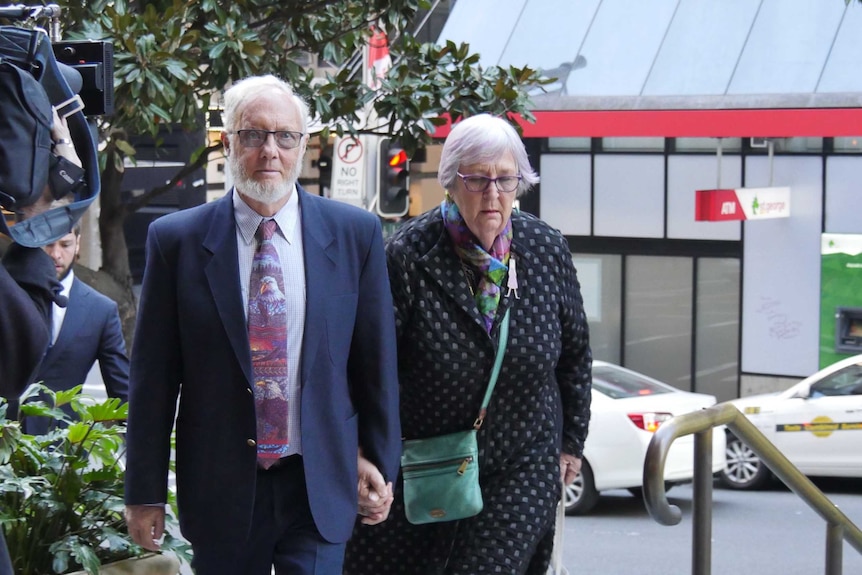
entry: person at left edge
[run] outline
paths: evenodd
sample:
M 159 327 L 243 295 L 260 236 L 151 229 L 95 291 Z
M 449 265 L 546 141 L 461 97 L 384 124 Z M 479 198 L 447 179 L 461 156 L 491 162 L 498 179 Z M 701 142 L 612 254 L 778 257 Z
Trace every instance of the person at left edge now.
M 34 379 L 51 339 L 52 310 L 54 305 L 64 306 L 67 302 L 50 257 L 39 247 L 29 247 L 13 242 L 0 261 L 0 352 L 0 396 L 8 400 L 19 396 Z M 67 123 L 54 111 L 51 131 L 55 154 L 80 167 L 82 163 L 72 142 Z M 67 197 L 56 201 L 51 187 L 46 185 L 34 203 L 15 210 L 17 220 L 21 221 L 36 217 L 52 209 L 62 208 L 68 201 Z M 0 530 L 0 575 L 15 575 L 2 530 Z
M 128 401 L 128 382 L 129 364 L 117 304 L 76 277 L 73 268 L 80 249 L 80 224 L 75 224 L 73 231 L 42 248 L 51 257 L 59 280 L 63 287 L 62 295 L 69 299 L 65 309 L 54 303 L 52 318 L 52 340 L 35 380 L 55 391 L 66 390 L 83 383 L 93 365 L 98 361 L 103 383 L 109 397 L 117 398 L 124 402 Z M 48 433 L 50 419 L 42 417 L 23 417 L 22 422 L 22 431 L 34 435 Z M 72 415 L 71 407 L 67 405 L 62 408 Z
M 142 547 L 155 550 L 163 532 L 171 433 L 176 413 L 176 475 L 179 522 L 183 536 L 192 544 L 195 574 L 269 575 L 273 566 L 277 574 L 341 574 L 345 544 L 357 518 L 358 452 L 362 453 L 390 483 L 397 475 L 400 452 L 400 433 L 394 319 L 379 218 L 363 210 L 305 192 L 297 183 L 307 142 L 308 108 L 287 83 L 269 75 L 236 82 L 225 94 L 225 132 L 221 135 L 235 187 L 220 200 L 162 217 L 151 224 L 147 240 L 147 256 L 131 365 L 126 483 L 126 517 L 131 535 Z M 255 403 L 246 314 L 251 266 L 257 243 L 254 230 L 268 217 L 278 224 L 273 240 L 282 266 L 287 303 L 289 455 L 265 471 L 257 462 Z

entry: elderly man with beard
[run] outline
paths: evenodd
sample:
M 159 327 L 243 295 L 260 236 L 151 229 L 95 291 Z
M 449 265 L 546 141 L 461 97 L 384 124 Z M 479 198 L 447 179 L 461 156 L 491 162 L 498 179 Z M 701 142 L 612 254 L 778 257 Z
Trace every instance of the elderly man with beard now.
M 154 551 L 163 532 L 172 429 L 176 427 L 176 480 L 180 528 L 193 548 L 193 568 L 198 575 L 227 574 L 259 575 L 280 574 L 341 574 L 344 548 L 359 513 L 364 523 L 377 523 L 387 516 L 401 452 L 394 319 L 379 218 L 360 209 L 306 193 L 297 183 L 308 138 L 308 108 L 289 86 L 271 75 L 240 80 L 225 93 L 225 131 L 222 138 L 235 188 L 218 201 L 160 218 L 149 227 L 145 270 L 131 365 L 125 514 L 131 535 L 143 547 Z

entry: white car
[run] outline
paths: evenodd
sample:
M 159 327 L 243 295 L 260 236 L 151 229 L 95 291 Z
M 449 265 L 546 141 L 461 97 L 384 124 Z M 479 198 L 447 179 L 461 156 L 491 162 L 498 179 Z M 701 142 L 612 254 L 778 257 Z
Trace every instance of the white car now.
M 592 369 L 592 411 L 581 473 L 572 485 L 566 488 L 564 501 L 567 513 L 571 515 L 587 514 L 597 503 L 600 492 L 613 489 L 627 489 L 638 497 L 641 492 L 646 451 L 655 430 L 664 422 L 677 415 L 710 407 L 716 403 L 715 396 L 683 391 L 639 373 L 601 361 L 594 361 Z M 667 456 L 665 468 L 665 479 L 667 486 L 691 481 L 693 477 L 693 454 L 694 436 L 688 435 L 674 441 Z M 725 433 L 721 431 L 713 433 L 713 472 L 717 473 L 725 468 Z
M 803 474 L 811 476 L 862 478 L 862 354 L 838 361 L 782 392 L 747 397 L 727 402 L 737 407 Z M 728 431 L 727 442 L 727 467 L 720 475 L 723 484 L 735 489 L 757 489 L 767 484 L 773 475 L 749 447 Z

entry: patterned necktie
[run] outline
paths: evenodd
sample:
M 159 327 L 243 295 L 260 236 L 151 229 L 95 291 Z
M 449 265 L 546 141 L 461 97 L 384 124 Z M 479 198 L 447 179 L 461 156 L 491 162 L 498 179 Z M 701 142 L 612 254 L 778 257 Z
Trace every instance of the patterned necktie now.
M 260 244 L 253 258 L 249 294 L 248 327 L 254 379 L 254 391 L 257 419 L 257 434 L 258 464 L 265 469 L 269 467 L 286 455 L 289 446 L 288 429 L 288 393 L 286 327 L 287 320 L 282 269 L 272 238 L 277 226 L 275 220 L 265 220 L 260 223 L 256 236 Z

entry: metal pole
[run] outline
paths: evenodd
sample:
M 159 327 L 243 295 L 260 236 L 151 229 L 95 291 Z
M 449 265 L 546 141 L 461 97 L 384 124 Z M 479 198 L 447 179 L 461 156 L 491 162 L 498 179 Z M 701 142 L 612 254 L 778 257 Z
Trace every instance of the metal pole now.
M 768 147 L 769 169 L 769 187 L 773 187 L 773 182 L 774 168 L 773 164 L 774 158 L 774 142 L 771 138 L 768 141 Z
M 712 457 L 713 427 L 695 433 L 694 444 L 693 511 L 692 528 L 693 540 L 692 575 L 711 575 L 711 547 L 713 486 Z
M 838 524 L 827 522 L 826 539 L 826 556 L 825 575 L 842 575 L 843 528 Z

